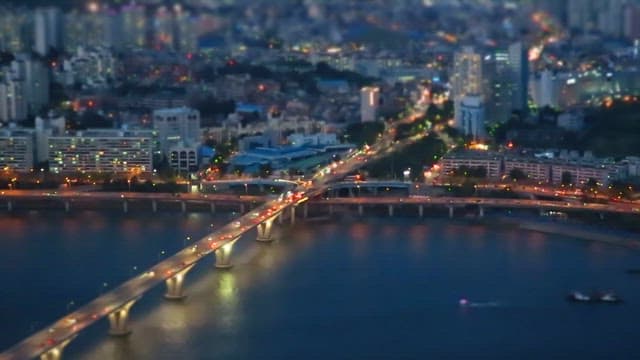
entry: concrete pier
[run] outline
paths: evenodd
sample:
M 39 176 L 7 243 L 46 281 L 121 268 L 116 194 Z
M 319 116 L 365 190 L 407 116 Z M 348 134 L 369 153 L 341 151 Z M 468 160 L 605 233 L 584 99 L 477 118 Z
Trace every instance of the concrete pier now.
M 164 296 L 167 300 L 181 300 L 185 298 L 183 287 L 183 283 L 187 273 L 192 269 L 195 264 L 191 264 L 180 271 L 170 278 L 166 280 L 167 291 Z
M 129 327 L 129 313 L 131 308 L 139 298 L 135 299 L 131 300 L 119 308 L 116 309 L 108 315 L 110 325 L 109 334 L 113 336 L 123 336 L 127 335 L 131 333 L 131 329 Z

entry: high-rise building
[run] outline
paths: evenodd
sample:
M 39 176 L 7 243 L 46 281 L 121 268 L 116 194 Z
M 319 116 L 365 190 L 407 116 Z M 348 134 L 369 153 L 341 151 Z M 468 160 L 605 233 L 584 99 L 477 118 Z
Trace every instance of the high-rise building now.
M 34 15 L 34 51 L 43 56 L 47 54 L 51 48 L 59 50 L 63 50 L 63 15 L 60 9 L 56 7 L 47 7 L 43 8 L 36 8 Z
M 377 111 L 379 106 L 380 98 L 380 89 L 377 87 L 363 87 L 360 92 L 361 96 L 361 122 L 371 122 L 377 120 Z
M 171 148 L 182 145 L 199 144 L 201 139 L 200 122 L 200 114 L 198 110 L 184 107 L 178 108 L 162 109 L 154 111 L 153 116 L 153 121 L 154 127 L 158 132 L 158 137 L 162 154 L 168 155 Z
M 512 111 L 513 89 L 513 75 L 511 66 L 509 60 L 509 53 L 505 50 L 497 50 L 492 58 L 484 62 L 484 67 L 483 74 L 485 74 L 486 84 L 485 94 L 487 99 L 487 120 L 491 123 L 504 123 L 509 119 Z
M 28 113 L 34 114 L 40 110 L 49 103 L 49 88 L 50 78 L 49 69 L 41 62 L 25 54 L 19 54 L 11 65 L 11 71 L 14 78 L 23 82 L 24 90 L 24 97 Z
M 482 71 L 482 62 L 480 54 L 474 52 L 472 48 L 466 47 L 460 52 L 456 52 L 454 56 L 454 65 L 451 79 L 452 93 L 454 99 L 463 97 L 470 94 L 475 95 L 482 95 L 483 80 Z
M 532 98 L 537 107 L 547 107 L 557 108 L 559 107 L 558 94 L 559 87 L 553 73 L 549 70 L 544 70 L 534 77 L 531 82 Z
M 0 82 L 0 120 L 5 122 L 10 121 L 17 121 L 26 119 L 27 115 L 27 104 L 25 100 L 25 91 L 24 82 L 13 78 L 8 78 Z
M 525 111 L 526 113 L 528 100 L 529 67 L 527 49 L 523 46 L 522 42 L 517 42 L 509 46 L 509 63 L 513 74 L 512 98 L 511 105 L 513 110 Z
M 455 108 L 456 120 L 455 118 L 456 125 L 455 127 L 461 131 L 465 135 L 473 137 L 475 139 L 480 139 L 485 137 L 485 109 L 483 99 L 481 96 L 475 95 L 466 95 L 454 103 Z
M 640 38 L 640 4 L 634 3 L 630 3 L 625 6 L 623 14 L 624 18 L 623 25 L 623 35 L 627 38 L 633 40 Z

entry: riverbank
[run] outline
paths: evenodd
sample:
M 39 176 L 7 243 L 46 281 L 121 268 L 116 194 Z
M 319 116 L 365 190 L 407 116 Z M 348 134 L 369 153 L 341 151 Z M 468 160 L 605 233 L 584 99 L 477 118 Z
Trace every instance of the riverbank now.
M 566 236 L 582 240 L 601 242 L 633 249 L 640 249 L 640 235 L 629 232 L 616 231 L 615 233 L 607 229 L 582 223 L 562 221 L 552 221 L 532 218 L 526 219 L 522 218 L 500 217 L 496 216 L 482 219 L 474 220 L 473 223 L 512 228 L 517 228 L 523 230 Z

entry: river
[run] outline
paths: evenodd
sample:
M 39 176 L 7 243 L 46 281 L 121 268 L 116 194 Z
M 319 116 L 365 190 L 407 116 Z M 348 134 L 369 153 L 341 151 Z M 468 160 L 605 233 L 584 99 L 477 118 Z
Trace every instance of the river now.
M 83 359 L 291 359 L 296 358 L 315 359 L 532 358 L 600 358 L 631 359 L 640 357 L 636 320 L 640 318 L 640 277 L 624 273 L 626 269 L 640 267 L 640 253 L 628 249 L 541 233 L 452 222 L 444 219 L 368 218 L 354 221 L 316 222 L 275 229 L 277 241 L 263 245 L 246 236 L 237 243 L 233 256 L 234 268 L 229 271 L 214 270 L 212 257 L 198 264 L 186 279 L 187 300 L 175 303 L 163 300 L 161 286 L 144 297 L 131 311 L 133 333 L 127 338 L 108 338 L 106 320 L 96 324 L 72 342 L 65 351 L 65 357 Z M 4 277 L 0 307 L 0 348 L 5 348 L 128 277 L 138 273 L 162 257 L 228 220 L 230 215 L 160 213 L 156 214 L 128 214 L 84 211 L 67 214 L 54 211 L 31 212 L 0 216 L 3 250 L 0 254 L 0 268 Z M 620 305 L 591 305 L 567 303 L 564 298 L 569 290 L 593 291 L 615 289 L 626 302 Z M 459 300 L 464 298 L 481 306 L 459 307 Z

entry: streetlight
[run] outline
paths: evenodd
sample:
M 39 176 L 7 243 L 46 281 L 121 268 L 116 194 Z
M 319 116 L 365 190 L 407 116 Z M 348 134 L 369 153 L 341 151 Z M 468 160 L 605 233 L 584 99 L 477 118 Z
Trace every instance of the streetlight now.
M 128 191 L 131 192 L 131 179 L 127 179 L 128 187 Z
M 191 241 L 191 237 L 189 236 L 188 236 L 184 239 L 183 240 L 183 247 L 186 247 L 186 243 L 189 241 Z
M 75 304 L 75 303 L 72 299 L 71 301 L 67 303 L 66 307 L 66 311 L 69 312 L 70 308 L 74 306 Z
M 160 251 L 160 252 L 157 257 L 158 262 L 160 261 L 162 256 L 164 256 L 166 252 L 164 250 Z
M 248 195 L 248 184 L 246 183 L 244 183 L 245 193 L 245 195 Z

